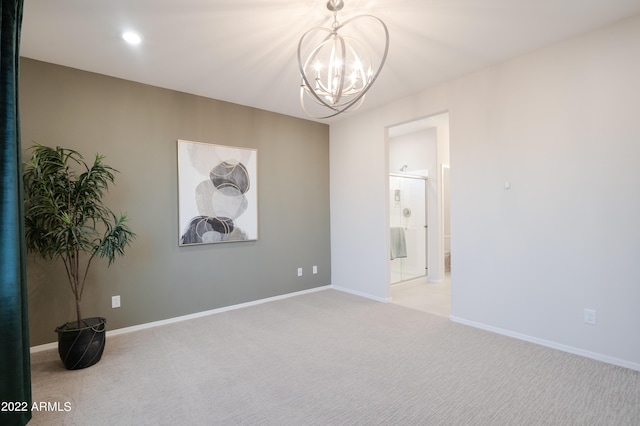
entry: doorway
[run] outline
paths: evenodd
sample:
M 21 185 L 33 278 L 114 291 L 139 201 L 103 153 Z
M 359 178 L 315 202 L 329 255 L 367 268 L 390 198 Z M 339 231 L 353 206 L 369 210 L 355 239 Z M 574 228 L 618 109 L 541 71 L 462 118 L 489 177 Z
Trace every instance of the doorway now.
M 406 191 L 401 186 L 401 181 L 393 179 L 399 176 L 409 175 L 422 178 L 425 185 L 425 226 L 424 230 L 425 240 L 422 251 L 426 263 L 422 274 L 416 273 L 416 260 L 409 260 L 409 247 L 407 247 L 407 267 L 402 263 L 404 258 L 394 258 L 392 252 L 389 267 L 389 292 L 392 302 L 439 315 L 449 316 L 451 309 L 450 303 L 451 285 L 450 275 L 452 254 L 451 249 L 451 236 L 449 216 L 450 167 L 449 148 L 449 116 L 447 112 L 395 126 L 388 128 L 389 206 L 390 245 L 397 243 L 393 233 L 405 230 L 405 239 L 409 241 L 409 228 L 400 215 L 404 212 L 403 196 Z

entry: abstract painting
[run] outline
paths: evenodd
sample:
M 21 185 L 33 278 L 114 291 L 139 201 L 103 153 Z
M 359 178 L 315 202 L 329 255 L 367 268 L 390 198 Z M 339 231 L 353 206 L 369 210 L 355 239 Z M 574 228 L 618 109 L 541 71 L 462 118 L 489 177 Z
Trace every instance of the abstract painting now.
M 257 179 L 257 150 L 187 141 L 178 139 L 179 233 L 179 246 L 202 244 L 258 240 Z

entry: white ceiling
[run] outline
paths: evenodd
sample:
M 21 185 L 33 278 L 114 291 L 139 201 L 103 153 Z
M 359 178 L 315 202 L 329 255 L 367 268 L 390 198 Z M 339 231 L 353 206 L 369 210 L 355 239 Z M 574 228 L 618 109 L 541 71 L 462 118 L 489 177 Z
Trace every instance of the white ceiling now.
M 331 19 L 324 0 L 25 0 L 21 45 L 21 55 L 26 57 L 289 115 L 306 118 L 299 105 L 299 79 L 296 53 L 298 40 L 307 29 L 320 25 L 329 26 Z M 362 110 L 372 108 L 440 83 L 624 18 L 640 13 L 640 0 L 345 0 L 345 6 L 338 16 L 341 21 L 362 13 L 374 14 L 386 23 L 390 33 L 390 49 L 386 65 L 377 81 L 368 94 Z M 124 30 L 135 30 L 143 36 L 143 42 L 137 46 L 127 45 L 120 36 Z M 340 120 L 342 115 L 328 121 Z

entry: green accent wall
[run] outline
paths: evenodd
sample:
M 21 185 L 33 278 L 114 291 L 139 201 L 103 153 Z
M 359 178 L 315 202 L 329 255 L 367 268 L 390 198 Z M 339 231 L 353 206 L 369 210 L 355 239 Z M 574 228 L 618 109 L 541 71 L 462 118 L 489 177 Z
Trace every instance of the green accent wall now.
M 108 268 L 106 261 L 98 260 L 92 267 L 83 299 L 83 317 L 105 316 L 109 331 L 328 285 L 331 278 L 329 196 L 329 129 L 328 125 L 38 61 L 22 58 L 20 89 L 22 144 L 25 150 L 35 141 L 47 145 L 76 149 L 90 159 L 98 152 L 106 156 L 105 162 L 120 171 L 106 203 L 115 211 L 127 212 L 137 238 L 124 256 Z M 178 247 L 177 139 L 258 149 L 258 185 L 259 241 Z M 28 277 L 31 346 L 56 341 L 55 327 L 73 319 L 73 299 L 61 264 L 48 262 L 29 254 Z M 121 308 L 112 309 L 110 298 L 115 295 L 121 295 Z M 303 277 L 296 276 L 298 267 L 303 267 Z M 318 274 L 312 274 L 313 265 L 318 266 Z

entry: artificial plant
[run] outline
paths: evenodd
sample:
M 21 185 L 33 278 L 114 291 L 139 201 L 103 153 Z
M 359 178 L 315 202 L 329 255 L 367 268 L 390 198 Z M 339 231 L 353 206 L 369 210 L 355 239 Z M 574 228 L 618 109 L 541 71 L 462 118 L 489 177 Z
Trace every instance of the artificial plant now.
M 89 165 L 77 151 L 58 147 L 54 148 L 35 143 L 31 148 L 31 156 L 24 169 L 26 246 L 29 251 L 49 260 L 61 259 L 64 264 L 69 284 L 75 299 L 77 326 L 81 327 L 82 318 L 80 306 L 89 268 L 96 257 L 107 258 L 109 267 L 118 255 L 122 255 L 136 235 L 128 228 L 126 214 L 117 215 L 103 205 L 103 198 L 114 178 L 115 169 L 105 164 L 103 155 L 96 154 L 93 164 Z

